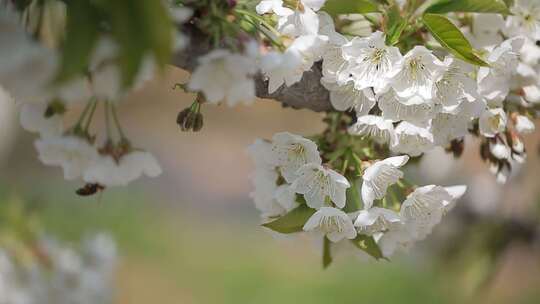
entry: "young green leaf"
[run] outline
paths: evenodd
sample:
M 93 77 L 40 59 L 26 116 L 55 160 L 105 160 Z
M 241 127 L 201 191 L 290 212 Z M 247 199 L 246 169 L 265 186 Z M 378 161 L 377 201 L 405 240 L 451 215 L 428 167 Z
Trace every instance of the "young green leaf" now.
M 426 13 L 437 13 L 460 12 L 488 13 L 505 14 L 503 15 L 511 14 L 504 0 L 439 0 L 432 5 L 426 9 Z
M 277 232 L 283 233 L 287 234 L 302 231 L 303 226 L 307 221 L 316 211 L 315 209 L 311 209 L 306 204 L 302 204 L 285 215 L 271 222 L 263 224 L 262 226 L 269 228 Z
M 350 241 L 358 248 L 362 250 L 371 256 L 378 260 L 381 259 L 388 259 L 384 257 L 380 248 L 373 238 L 374 237 L 363 235 L 359 235 L 354 239 Z
M 67 3 L 67 33 L 61 49 L 62 56 L 60 69 L 57 78 L 58 81 L 65 81 L 70 79 L 85 72 L 88 66 L 91 54 L 99 36 L 98 24 L 100 20 L 98 12 L 86 1 L 71 1 Z
M 369 13 L 378 12 L 378 6 L 374 3 L 368 0 L 327 0 L 325 6 L 321 9 L 333 16 L 341 14 L 364 14 Z
M 344 209 L 345 212 L 349 213 L 357 211 L 361 209 L 363 205 L 363 204 L 360 197 L 360 193 L 358 192 L 358 188 L 356 184 L 356 180 L 351 182 L 351 187 L 349 187 L 346 191 L 346 205 Z
M 482 66 L 487 66 L 489 65 L 476 55 L 470 43 L 460 30 L 447 18 L 444 16 L 436 14 L 425 14 L 422 18 L 424 24 L 438 42 L 451 53 L 458 58 L 475 65 Z
M 323 268 L 325 269 L 331 264 L 333 260 L 331 254 L 331 243 L 327 237 L 324 237 L 323 242 L 323 253 L 322 257 L 323 259 Z
M 388 10 L 386 14 L 387 23 L 386 28 L 386 43 L 389 45 L 394 45 L 398 43 L 401 35 L 403 31 L 407 25 L 407 20 L 401 16 L 399 7 L 396 5 L 392 5 Z

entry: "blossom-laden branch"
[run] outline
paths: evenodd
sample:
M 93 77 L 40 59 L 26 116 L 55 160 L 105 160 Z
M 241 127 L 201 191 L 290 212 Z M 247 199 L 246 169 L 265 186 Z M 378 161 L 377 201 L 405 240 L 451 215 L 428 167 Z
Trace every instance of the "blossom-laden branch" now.
M 302 80 L 291 86 L 282 86 L 274 92 L 269 93 L 268 86 L 268 82 L 262 74 L 258 73 L 255 77 L 256 96 L 260 98 L 274 100 L 281 103 L 285 106 L 297 109 L 308 109 L 316 112 L 331 111 L 333 108 L 330 101 L 329 92 L 321 83 L 322 73 L 321 64 L 314 64 L 310 71 L 303 74 Z M 208 37 L 196 29 L 192 28 L 184 31 L 190 42 L 185 49 L 178 51 L 175 55 L 172 61 L 173 65 L 192 72 L 198 64 L 198 58 L 208 53 L 213 49 Z

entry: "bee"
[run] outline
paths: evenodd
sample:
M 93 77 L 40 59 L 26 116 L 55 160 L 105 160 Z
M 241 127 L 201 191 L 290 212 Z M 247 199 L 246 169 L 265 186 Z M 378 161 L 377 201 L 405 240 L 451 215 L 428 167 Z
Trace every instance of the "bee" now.
M 80 196 L 91 196 L 95 194 L 104 190 L 106 188 L 105 187 L 99 184 L 95 183 L 87 183 L 89 184 L 85 184 L 83 187 L 76 190 L 76 194 Z

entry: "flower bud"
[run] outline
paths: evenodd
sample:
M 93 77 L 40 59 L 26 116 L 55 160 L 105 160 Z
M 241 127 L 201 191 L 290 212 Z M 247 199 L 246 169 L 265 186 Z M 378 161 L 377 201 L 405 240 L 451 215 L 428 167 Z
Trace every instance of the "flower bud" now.
M 200 131 L 202 128 L 204 123 L 203 119 L 203 115 L 201 113 L 197 113 L 195 117 L 195 119 L 193 127 L 193 131 L 196 132 Z

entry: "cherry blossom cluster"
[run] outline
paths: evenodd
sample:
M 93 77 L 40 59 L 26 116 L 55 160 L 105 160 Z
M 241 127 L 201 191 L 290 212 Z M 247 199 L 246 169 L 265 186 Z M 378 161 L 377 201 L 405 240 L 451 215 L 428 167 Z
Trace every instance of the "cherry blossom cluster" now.
M 0 53 L 2 69 L 0 75 L 0 98 L 14 101 L 20 106 L 20 122 L 23 128 L 40 136 L 34 143 L 40 159 L 45 165 L 61 167 L 66 180 L 80 180 L 86 185 L 77 192 L 82 195 L 91 194 L 107 187 L 124 186 L 142 176 L 155 177 L 161 174 L 162 170 L 156 159 L 151 153 L 142 150 L 132 144 L 123 130 L 117 115 L 116 105 L 129 92 L 136 89 L 154 75 L 155 65 L 150 57 L 145 61 L 132 86 L 128 88 L 123 86 L 120 69 L 116 63 L 120 55 L 117 45 L 106 37 L 102 39 L 92 54 L 87 74 L 70 80 L 59 85 L 53 85 L 55 74 L 61 63 L 61 57 L 55 49 L 48 48 L 32 39 L 20 21 L 22 17 L 8 7 L 0 13 L 0 39 L 2 46 Z M 105 118 L 105 134 L 96 134 L 96 126 L 92 124 L 98 110 L 102 110 Z M 187 9 L 171 9 L 171 17 L 182 23 L 189 18 L 191 12 Z M 83 109 L 76 122 L 68 124 L 65 118 L 71 112 Z M 186 39 L 177 32 L 177 48 L 186 46 Z
M 37 247 L 39 251 L 39 258 L 29 263 L 22 263 L 8 251 L 0 250 L 0 303 L 40 304 L 97 303 L 111 303 L 113 294 L 111 289 L 116 261 L 116 248 L 114 242 L 106 235 L 99 234 L 83 242 L 81 253 L 48 238 L 42 239 Z
M 364 209 L 346 213 L 342 209 L 346 208 L 347 188 L 360 186 L 323 164 L 316 143 L 300 136 L 285 132 L 275 134 L 271 142 L 258 140 L 248 149 L 256 165 L 256 170 L 252 177 L 255 190 L 252 194 L 256 207 L 260 210 L 264 223 L 269 223 L 304 205 L 313 210 L 305 223 L 300 223 L 302 230 L 315 232 L 324 236 L 334 243 L 347 239 L 354 240 L 359 234 L 375 238 L 385 257 L 393 255 L 396 250 L 408 248 L 411 244 L 426 237 L 441 220 L 442 216 L 454 206 L 455 201 L 465 193 L 466 186 L 445 187 L 430 185 L 414 189 L 403 201 L 387 207 L 385 199 L 388 187 L 399 182 L 403 177 L 403 173 L 399 168 L 406 164 L 409 159 L 407 155 L 390 157 L 384 160 L 371 162 L 363 172 L 360 191 Z

